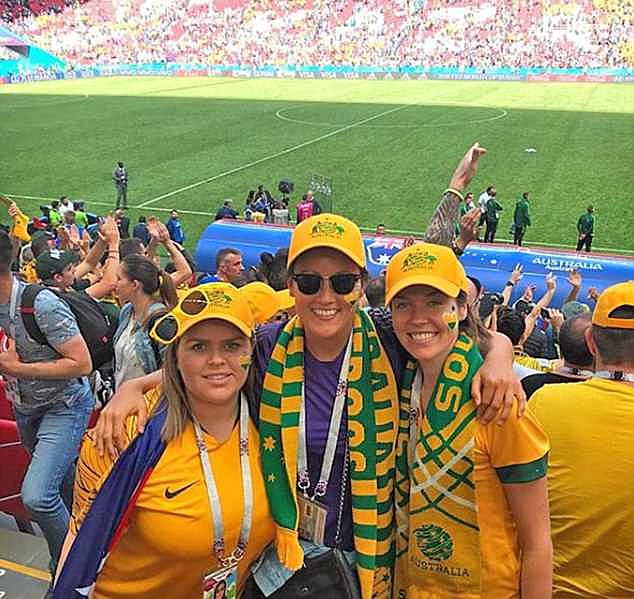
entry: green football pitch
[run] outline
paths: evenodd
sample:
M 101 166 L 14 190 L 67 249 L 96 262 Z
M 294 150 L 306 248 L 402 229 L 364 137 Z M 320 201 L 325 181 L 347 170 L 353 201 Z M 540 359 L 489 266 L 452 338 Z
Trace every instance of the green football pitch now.
M 0 192 L 12 195 L 29 214 L 38 214 L 38 205 L 61 195 L 85 200 L 90 211 L 105 213 L 114 203 L 113 169 L 117 160 L 124 160 L 130 173 L 129 200 L 132 223 L 141 214 L 165 217 L 170 207 L 180 210 L 191 248 L 225 198 L 231 198 L 240 210 L 248 191 L 261 183 L 276 194 L 279 180 L 287 176 L 295 182 L 294 206 L 313 173 L 333 178 L 334 209 L 370 229 L 382 221 L 389 231 L 422 232 L 459 159 L 474 140 L 489 150 L 470 189 L 477 195 L 489 184 L 495 185 L 504 210 L 498 234 L 507 238 L 515 201 L 523 191 L 531 191 L 533 224 L 525 241 L 570 248 L 576 240 L 576 220 L 590 202 L 596 207 L 596 248 L 634 252 L 634 215 L 631 208 L 634 166 L 634 85 L 415 81 L 368 81 L 135 77 L 0 86 L 0 134 L 1 144 Z

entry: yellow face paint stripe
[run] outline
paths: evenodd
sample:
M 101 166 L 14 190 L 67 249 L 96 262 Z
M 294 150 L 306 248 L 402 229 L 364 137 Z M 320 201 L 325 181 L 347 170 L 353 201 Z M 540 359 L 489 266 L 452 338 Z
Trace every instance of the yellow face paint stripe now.
M 34 578 L 48 582 L 51 582 L 51 577 L 48 572 L 6 560 L 0 558 L 0 568 L 2 568 Z

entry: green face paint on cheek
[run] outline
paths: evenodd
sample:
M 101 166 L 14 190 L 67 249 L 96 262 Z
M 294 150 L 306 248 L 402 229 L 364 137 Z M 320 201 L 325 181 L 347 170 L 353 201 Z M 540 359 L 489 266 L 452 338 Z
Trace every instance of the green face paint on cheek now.
M 241 355 L 239 358 L 239 363 L 243 370 L 248 370 L 251 364 L 252 360 L 251 356 L 249 355 Z
M 450 313 L 443 313 L 443 318 L 448 327 L 450 331 L 454 331 L 458 325 L 459 320 L 458 315 L 455 311 Z

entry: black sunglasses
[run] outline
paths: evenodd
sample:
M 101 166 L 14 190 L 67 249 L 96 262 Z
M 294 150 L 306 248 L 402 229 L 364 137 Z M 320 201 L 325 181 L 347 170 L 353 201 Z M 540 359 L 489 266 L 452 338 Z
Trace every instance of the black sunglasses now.
M 323 281 L 329 281 L 332 288 L 337 295 L 346 295 L 352 292 L 356 284 L 361 278 L 361 274 L 349 273 L 340 273 L 332 275 L 329 277 L 322 277 L 317 274 L 312 274 L 306 273 L 304 274 L 295 274 L 291 277 L 296 283 L 301 293 L 305 295 L 313 295 L 319 292 Z

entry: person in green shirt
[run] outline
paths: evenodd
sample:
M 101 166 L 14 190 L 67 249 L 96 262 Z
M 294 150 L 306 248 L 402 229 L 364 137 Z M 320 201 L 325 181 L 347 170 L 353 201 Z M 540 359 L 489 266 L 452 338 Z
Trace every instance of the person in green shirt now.
M 578 239 L 576 250 L 579 253 L 585 245 L 585 252 L 590 252 L 594 233 L 594 209 L 592 205 L 589 205 L 585 214 L 580 216 L 577 223 Z
M 52 200 L 49 212 L 49 225 L 51 230 L 54 230 L 61 225 L 62 219 L 60 214 L 58 210 L 60 204 L 60 200 Z
M 516 204 L 514 214 L 514 244 L 521 247 L 523 239 L 527 227 L 531 225 L 530 213 L 529 192 L 524 192 Z
M 492 190 L 490 197 L 486 204 L 486 210 L 485 214 L 486 228 L 484 241 L 487 243 L 494 243 L 495 236 L 499 220 L 500 213 L 503 209 L 502 205 L 496 200 L 496 191 Z
M 87 229 L 89 224 L 87 215 L 85 211 L 85 205 L 83 201 L 79 201 L 74 203 L 75 209 L 75 223 L 80 227 Z

